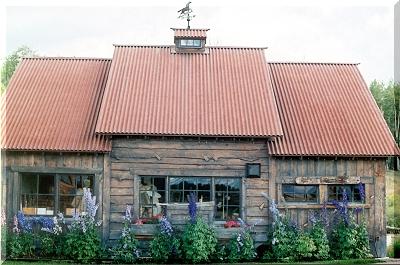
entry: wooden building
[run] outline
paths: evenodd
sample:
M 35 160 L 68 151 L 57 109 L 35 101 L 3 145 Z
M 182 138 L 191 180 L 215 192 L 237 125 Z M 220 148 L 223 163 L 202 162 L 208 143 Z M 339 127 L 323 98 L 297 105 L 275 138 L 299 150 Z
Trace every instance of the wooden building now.
M 325 201 L 341 198 L 342 188 L 346 188 L 352 207 L 361 206 L 365 208 L 374 256 L 386 256 L 385 177 L 386 157 L 398 154 L 398 148 L 356 65 L 337 63 L 289 63 L 267 62 L 264 48 L 207 46 L 207 29 L 174 29 L 174 45 L 116 45 L 113 59 L 69 58 L 24 58 L 13 76 L 3 102 L 2 131 L 2 194 L 9 219 L 20 210 L 27 215 L 53 215 L 60 211 L 67 217 L 81 207 L 82 187 L 90 187 L 100 202 L 99 216 L 103 221 L 103 240 L 110 243 L 120 236 L 124 211 L 127 204 L 133 205 L 135 219 L 151 218 L 165 212 L 176 226 L 182 225 L 187 217 L 187 194 L 195 192 L 199 201 L 200 214 L 215 226 L 221 239 L 229 239 L 233 230 L 222 228 L 225 221 L 240 218 L 251 224 L 256 222 L 254 238 L 259 246 L 265 240 L 271 221 L 265 194 L 278 202 L 278 207 L 289 211 L 293 219 L 302 227 L 306 225 L 311 212 L 320 209 Z M 137 236 L 142 239 L 150 239 L 154 225 L 137 225 Z M 366 200 L 361 200 L 359 182 L 365 186 Z

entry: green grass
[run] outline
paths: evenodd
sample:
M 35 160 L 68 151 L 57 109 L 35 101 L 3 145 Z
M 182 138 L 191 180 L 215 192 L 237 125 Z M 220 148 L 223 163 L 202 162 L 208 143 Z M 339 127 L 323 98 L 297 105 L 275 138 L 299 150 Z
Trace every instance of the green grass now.
M 370 264 L 379 263 L 383 261 L 372 259 L 353 259 L 351 260 L 333 260 L 325 261 L 313 262 L 305 263 L 307 262 L 289 263 L 292 264 L 313 264 L 311 265 L 324 264 Z M 52 264 L 63 265 L 70 265 L 74 263 L 68 263 L 70 262 L 60 261 L 30 261 L 32 262 L 24 261 L 6 261 L 2 264 L 7 265 L 48 265 Z M 213 263 L 208 265 L 213 265 L 232 264 L 230 265 L 238 264 L 242 265 L 246 264 L 259 265 L 268 265 L 289 264 L 287 263 L 263 263 L 254 262 L 250 263 Z

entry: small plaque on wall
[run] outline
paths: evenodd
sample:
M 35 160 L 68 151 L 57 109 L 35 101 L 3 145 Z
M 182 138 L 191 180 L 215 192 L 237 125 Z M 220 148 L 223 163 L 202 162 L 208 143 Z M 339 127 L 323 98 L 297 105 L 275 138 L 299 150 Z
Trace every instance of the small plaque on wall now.
M 261 172 L 260 168 L 260 164 L 256 163 L 250 163 L 246 164 L 246 177 L 249 178 L 260 178 L 260 174 Z

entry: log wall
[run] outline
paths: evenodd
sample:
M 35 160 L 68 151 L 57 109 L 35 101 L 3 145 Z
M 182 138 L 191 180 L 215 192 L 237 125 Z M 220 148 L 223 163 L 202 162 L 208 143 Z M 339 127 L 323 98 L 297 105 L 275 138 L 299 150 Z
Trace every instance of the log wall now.
M 197 177 L 201 176 L 216 177 L 242 177 L 242 208 L 243 218 L 249 223 L 260 222 L 256 229 L 257 233 L 256 240 L 261 241 L 266 239 L 268 208 L 258 207 L 265 201 L 260 192 L 268 193 L 269 185 L 268 179 L 269 163 L 265 141 L 253 142 L 248 141 L 242 142 L 209 141 L 183 140 L 155 140 L 133 139 L 113 139 L 113 146 L 111 154 L 110 223 L 110 239 L 114 240 L 120 236 L 123 216 L 126 204 L 132 204 L 137 218 L 139 210 L 139 194 L 138 189 L 141 176 L 190 176 Z M 261 163 L 261 179 L 245 179 L 245 163 Z M 187 212 L 184 208 L 179 218 L 176 210 L 172 221 L 177 223 L 187 217 Z

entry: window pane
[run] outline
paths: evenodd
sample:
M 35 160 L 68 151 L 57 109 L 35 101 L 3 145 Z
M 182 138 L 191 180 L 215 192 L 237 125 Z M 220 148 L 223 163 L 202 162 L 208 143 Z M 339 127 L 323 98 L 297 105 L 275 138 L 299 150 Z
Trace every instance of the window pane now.
M 183 202 L 183 192 L 179 191 L 171 191 L 170 194 L 170 202 Z
M 289 193 L 294 193 L 294 185 L 281 185 L 283 186 L 282 189 L 282 190 L 284 194 Z
M 63 175 L 61 176 L 60 177 L 59 186 L 59 190 L 60 194 L 68 194 L 72 195 L 76 193 L 76 180 L 75 176 Z
M 227 183 L 228 187 L 228 190 L 231 191 L 239 191 L 240 189 L 240 180 L 238 179 L 229 179 Z
M 54 202 L 55 197 L 52 195 L 38 195 L 38 201 L 37 214 L 40 215 L 54 215 Z
M 81 196 L 76 197 L 74 196 L 60 196 L 59 207 L 59 211 L 65 215 L 66 216 L 73 216 L 74 213 L 83 211 L 83 207 L 82 198 Z
M 209 202 L 211 200 L 210 191 L 199 191 L 198 193 L 198 197 L 199 201 L 205 202 Z
M 190 193 L 194 193 L 198 203 L 198 199 L 197 195 L 198 196 L 196 191 L 186 191 L 185 189 L 184 194 L 184 202 L 188 202 L 188 200 Z
M 37 195 L 22 195 L 21 198 L 22 210 L 25 215 L 36 215 L 37 201 Z
M 182 46 L 186 46 L 187 44 L 187 40 L 185 39 L 181 39 L 180 42 L 181 47 Z
M 28 193 L 32 194 L 32 193 L 36 194 L 37 192 L 37 175 L 29 174 L 23 174 L 21 178 L 21 193 Z
M 207 178 L 199 178 L 198 181 L 198 190 L 211 190 L 211 179 Z
M 193 39 L 188 39 L 187 42 L 187 46 L 193 46 Z
M 229 205 L 240 205 L 240 194 L 238 193 L 230 193 L 229 196 L 228 201 Z
M 237 220 L 240 216 L 240 208 L 237 206 L 232 206 L 228 207 L 228 210 L 227 215 L 225 219 L 230 220 Z
M 156 191 L 165 190 L 165 178 L 154 178 L 154 187 Z
M 182 190 L 183 188 L 183 178 L 170 178 L 170 189 L 178 190 Z
M 282 191 L 284 199 L 288 202 L 317 202 L 318 200 L 318 185 L 303 185 L 289 184 L 286 184 L 282 185 Z
M 54 193 L 54 176 L 52 175 L 39 175 L 39 194 L 50 194 Z
M 294 185 L 294 193 L 297 194 L 304 194 L 305 190 L 305 187 L 304 186 Z
M 196 182 L 197 182 L 195 178 L 185 178 L 184 181 L 184 190 L 196 190 L 197 188 Z
M 216 191 L 225 191 L 227 190 L 226 183 L 227 185 L 227 180 L 223 179 L 216 179 L 215 182 L 215 187 Z
M 201 44 L 200 40 L 194 40 L 194 46 L 198 47 L 202 45 Z

